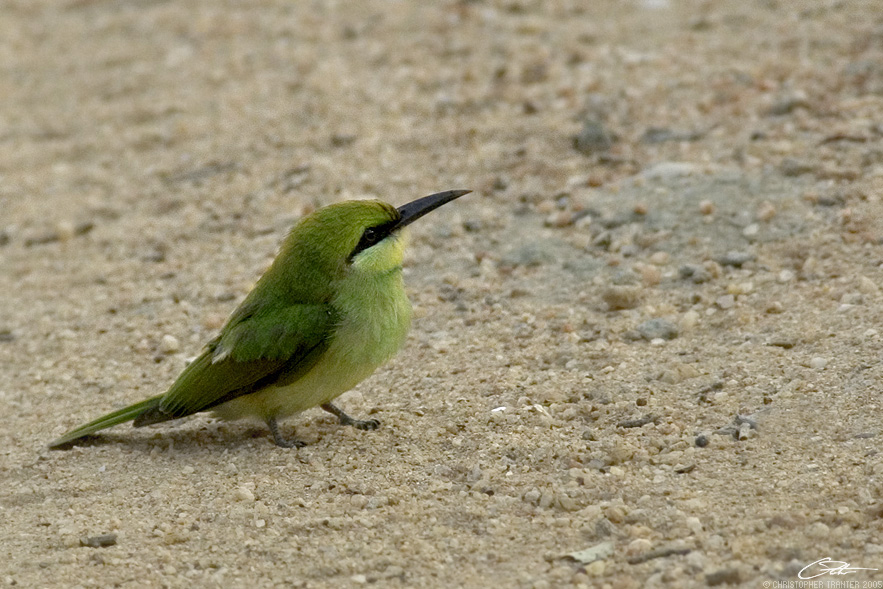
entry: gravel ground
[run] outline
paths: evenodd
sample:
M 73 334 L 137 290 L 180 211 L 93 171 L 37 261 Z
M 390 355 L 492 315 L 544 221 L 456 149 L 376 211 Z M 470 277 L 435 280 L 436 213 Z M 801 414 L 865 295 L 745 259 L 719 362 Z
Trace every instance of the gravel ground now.
M 803 567 L 823 557 L 883 571 L 883 465 L 880 399 L 883 350 L 883 15 L 878 1 L 620 1 L 303 2 L 9 1 L 0 12 L 0 322 L 0 516 L 0 584 L 21 587 L 513 587 L 788 586 Z M 414 225 L 406 278 L 416 313 L 409 342 L 397 358 L 339 401 L 349 413 L 381 420 L 378 432 L 355 431 L 316 409 L 290 420 L 309 447 L 277 449 L 259 424 L 217 422 L 204 415 L 148 429 L 117 428 L 69 452 L 49 452 L 45 444 L 74 425 L 164 390 L 248 292 L 294 220 L 319 205 L 372 196 L 397 204 L 453 187 L 476 191 Z M 883 572 L 863 570 L 828 580 L 883 587 Z

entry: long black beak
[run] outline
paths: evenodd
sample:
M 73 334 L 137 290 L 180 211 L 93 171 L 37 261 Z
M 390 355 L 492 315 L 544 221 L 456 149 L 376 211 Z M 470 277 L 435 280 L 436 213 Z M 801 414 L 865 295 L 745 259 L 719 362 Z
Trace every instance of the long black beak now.
M 451 190 L 433 194 L 416 200 L 401 206 L 397 209 L 400 215 L 400 219 L 395 226 L 396 229 L 403 227 L 415 221 L 430 212 L 462 196 L 471 192 L 471 190 Z

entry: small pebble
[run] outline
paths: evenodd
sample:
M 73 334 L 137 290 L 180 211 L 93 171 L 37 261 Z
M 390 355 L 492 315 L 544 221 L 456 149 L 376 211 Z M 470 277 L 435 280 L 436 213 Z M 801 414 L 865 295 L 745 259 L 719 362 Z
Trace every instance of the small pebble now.
M 687 264 L 679 268 L 679 274 L 682 278 L 691 279 L 693 283 L 698 284 L 708 282 L 711 278 L 711 274 L 703 266 L 695 264 Z
M 672 363 L 664 369 L 659 378 L 663 382 L 670 384 L 676 384 L 695 377 L 699 375 L 698 371 L 693 365 L 679 362 Z
M 733 294 L 729 294 L 718 297 L 715 302 L 720 309 L 725 310 L 732 308 L 735 304 L 735 298 Z
M 660 318 L 655 318 L 646 321 L 637 326 L 637 330 L 645 340 L 651 340 L 658 339 L 667 340 L 671 340 L 676 338 L 679 334 L 678 327 L 673 323 L 667 320 Z
M 767 222 L 771 220 L 776 214 L 776 207 L 766 200 L 758 207 L 756 214 L 756 220 L 763 222 Z
M 735 437 L 740 441 L 743 441 L 757 436 L 758 433 L 756 428 L 749 423 L 742 423 L 739 427 Z
M 692 533 L 697 535 L 701 533 L 703 529 L 701 522 L 698 517 L 688 517 L 685 522 L 687 527 Z
M 827 358 L 817 357 L 813 357 L 810 361 L 810 367 L 816 370 L 823 370 L 827 366 L 828 362 Z
M 715 207 L 713 202 L 709 200 L 704 200 L 699 203 L 699 209 L 702 215 L 712 215 L 715 211 Z
M 566 227 L 572 224 L 574 216 L 570 211 L 557 211 L 550 214 L 545 221 L 545 225 L 551 227 Z
M 586 573 L 587 575 L 597 577 L 604 575 L 607 566 L 605 560 L 598 560 L 591 563 L 585 567 Z
M 641 176 L 649 180 L 668 180 L 695 175 L 701 173 L 703 168 L 700 165 L 688 162 L 664 161 L 653 165 L 641 172 Z
M 603 300 L 608 306 L 610 310 L 619 310 L 632 309 L 638 306 L 640 302 L 640 289 L 636 287 L 624 286 L 612 286 L 605 290 L 602 295 Z
M 600 121 L 589 119 L 584 122 L 583 127 L 579 134 L 573 138 L 573 144 L 575 149 L 583 154 L 590 155 L 594 153 L 606 151 L 612 146 L 612 139 Z
M 180 348 L 180 344 L 177 338 L 171 335 L 167 334 L 162 337 L 160 345 L 160 351 L 165 354 L 171 354 L 177 352 Z
M 549 509 L 555 502 L 555 495 L 551 491 L 547 491 L 540 495 L 540 499 L 537 505 L 544 509 Z
M 117 541 L 117 535 L 110 533 L 111 534 L 106 534 L 80 539 L 80 546 L 86 547 L 97 548 L 107 547 L 116 545 Z
M 880 293 L 880 287 L 871 279 L 865 276 L 861 276 L 859 279 L 859 285 L 858 287 L 860 292 L 867 295 L 875 295 Z
M 771 105 L 767 112 L 768 116 L 780 116 L 788 114 L 799 108 L 810 108 L 810 103 L 805 92 L 801 90 L 796 90 L 790 94 L 779 98 Z
M 743 229 L 742 233 L 745 238 L 751 238 L 757 236 L 760 230 L 760 226 L 756 223 L 751 223 Z
M 717 258 L 716 261 L 723 266 L 728 266 L 740 268 L 746 263 L 754 260 L 755 256 L 749 252 L 737 251 L 731 251 Z
M 640 273 L 643 283 L 648 286 L 656 286 L 662 281 L 662 272 L 658 267 L 651 265 L 643 264 L 637 265 L 636 263 L 636 269 Z
M 221 328 L 224 324 L 226 320 L 226 316 L 219 313 L 215 313 L 204 316 L 202 323 L 203 327 L 210 330 L 216 330 Z
M 738 296 L 739 295 L 744 295 L 749 294 L 754 291 L 754 286 L 752 282 L 744 282 L 742 283 L 732 283 L 727 286 L 727 293 Z
M 626 548 L 626 554 L 630 556 L 635 556 L 647 552 L 652 549 L 653 545 L 651 541 L 645 538 L 638 538 L 629 543 Z
M 641 291 L 639 288 L 630 286 L 610 286 L 601 296 L 611 311 L 619 311 L 625 309 L 634 309 L 640 303 L 641 295 Z
M 793 271 L 786 269 L 782 269 L 777 276 L 778 283 L 785 283 L 789 282 L 795 278 L 795 274 Z
M 668 263 L 670 259 L 670 255 L 666 252 L 662 251 L 657 251 L 650 256 L 649 260 L 651 264 L 658 266 L 662 266 Z
M 694 328 L 698 324 L 700 317 L 699 313 L 694 310 L 691 310 L 684 313 L 679 322 L 680 329 L 685 331 Z
M 243 486 L 241 486 L 236 489 L 235 493 L 235 497 L 238 501 L 242 501 L 251 502 L 255 501 L 255 495 L 251 490 Z
M 784 312 L 784 307 L 782 303 L 778 301 L 773 301 L 766 306 L 765 312 L 769 314 L 779 314 Z
M 641 137 L 641 142 L 650 144 L 661 143 L 671 141 L 694 141 L 701 138 L 703 134 L 699 132 L 676 130 L 663 127 L 649 127 Z
M 547 199 L 540 202 L 536 205 L 536 209 L 538 213 L 543 214 L 547 214 L 551 213 L 556 210 L 556 203 L 552 200 Z
M 733 585 L 741 582 L 741 575 L 738 569 L 724 569 L 706 574 L 705 579 L 706 584 L 710 586 L 725 585 Z
M 851 293 L 845 293 L 840 299 L 840 304 L 851 305 L 860 305 L 864 303 L 864 297 L 861 293 L 853 292 Z
M 526 492 L 523 496 L 523 500 L 528 503 L 536 505 L 540 501 L 541 493 L 536 488 Z
M 813 172 L 814 168 L 812 164 L 786 156 L 782 161 L 779 168 L 782 174 L 789 177 L 794 177 Z

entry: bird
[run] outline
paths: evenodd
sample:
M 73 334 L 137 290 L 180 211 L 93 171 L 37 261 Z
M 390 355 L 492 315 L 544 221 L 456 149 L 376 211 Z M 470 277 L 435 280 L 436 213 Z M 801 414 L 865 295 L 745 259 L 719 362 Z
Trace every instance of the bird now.
M 66 449 L 101 430 L 130 421 L 138 428 L 207 411 L 224 420 L 256 418 L 265 422 L 277 447 L 298 448 L 306 444 L 295 437 L 287 438 L 280 433 L 279 421 L 316 406 L 336 416 L 340 424 L 364 430 L 378 429 L 379 421 L 353 419 L 331 401 L 358 384 L 396 354 L 404 342 L 411 323 L 412 309 L 403 285 L 402 266 L 409 224 L 436 209 L 472 191 L 450 190 L 429 195 L 398 207 L 379 200 L 344 201 L 319 208 L 299 220 L 284 239 L 273 262 L 200 355 L 187 365 L 166 392 L 118 410 L 67 432 L 49 444 L 50 449 Z

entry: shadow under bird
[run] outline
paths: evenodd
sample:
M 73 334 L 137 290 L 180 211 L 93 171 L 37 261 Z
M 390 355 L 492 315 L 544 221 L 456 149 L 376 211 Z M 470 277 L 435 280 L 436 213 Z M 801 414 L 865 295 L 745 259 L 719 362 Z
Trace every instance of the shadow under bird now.
M 411 306 L 405 293 L 402 270 L 406 226 L 435 209 L 466 194 L 469 190 L 453 190 L 433 194 L 396 208 L 382 201 L 347 201 L 320 208 L 299 221 L 285 239 L 274 262 L 235 311 L 220 332 L 182 372 L 167 392 L 103 416 L 69 432 L 50 443 L 50 448 L 63 449 L 96 432 L 132 420 L 136 428 L 210 410 L 223 419 L 258 418 L 266 423 L 277 446 L 300 447 L 305 443 L 281 436 L 278 421 L 317 405 L 336 416 L 342 424 L 370 431 L 380 426 L 376 420 L 354 420 L 331 402 L 364 379 L 396 353 L 404 341 L 411 322 Z

